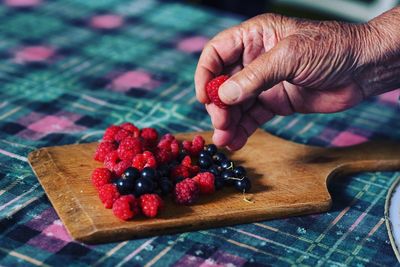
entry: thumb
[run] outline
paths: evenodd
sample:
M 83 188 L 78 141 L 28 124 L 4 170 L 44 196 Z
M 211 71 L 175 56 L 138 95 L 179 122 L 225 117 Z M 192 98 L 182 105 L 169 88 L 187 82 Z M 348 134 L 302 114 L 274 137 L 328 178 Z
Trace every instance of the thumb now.
M 292 42 L 297 41 L 289 37 L 279 42 L 275 47 L 261 55 L 245 67 L 222 84 L 219 90 L 219 98 L 225 103 L 229 105 L 238 104 L 250 98 L 257 97 L 262 91 L 270 88 L 282 81 L 291 79 L 297 65 L 298 60 L 295 59 L 295 57 L 299 58 L 293 50 L 292 52 L 294 46 Z

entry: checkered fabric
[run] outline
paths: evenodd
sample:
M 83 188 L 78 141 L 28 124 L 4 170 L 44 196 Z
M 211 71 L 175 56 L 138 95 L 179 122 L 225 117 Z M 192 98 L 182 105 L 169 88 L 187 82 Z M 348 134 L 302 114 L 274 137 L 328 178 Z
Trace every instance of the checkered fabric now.
M 393 266 L 398 264 L 392 251 L 384 224 L 383 212 L 386 192 L 399 173 L 390 172 L 362 173 L 333 181 L 329 187 L 334 200 L 332 211 L 322 214 L 269 221 L 99 245 L 87 245 L 73 241 L 57 216 L 27 162 L 27 154 L 38 147 L 97 141 L 107 125 L 130 121 L 141 127 L 154 126 L 164 132 L 211 130 L 210 120 L 203 107 L 194 98 L 193 74 L 199 54 L 206 41 L 218 32 L 239 22 L 241 18 L 174 2 L 118 0 L 68 0 L 58 1 L 24 0 L 3 0 L 0 4 L 0 266 L 64 266 L 271 266 Z M 400 138 L 399 110 L 397 104 L 398 90 L 370 100 L 348 111 L 329 115 L 295 115 L 288 117 L 276 117 L 264 127 L 276 135 L 295 142 L 323 146 L 344 146 L 375 138 Z

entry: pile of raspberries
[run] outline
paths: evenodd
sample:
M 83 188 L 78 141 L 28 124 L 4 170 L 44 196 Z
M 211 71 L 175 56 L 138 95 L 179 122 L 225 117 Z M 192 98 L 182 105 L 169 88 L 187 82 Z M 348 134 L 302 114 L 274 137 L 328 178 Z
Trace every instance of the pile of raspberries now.
M 163 197 L 171 195 L 177 204 L 188 205 L 195 204 L 201 194 L 212 194 L 225 185 L 233 185 L 239 192 L 248 192 L 251 186 L 250 180 L 246 176 L 246 170 L 241 166 L 236 166 L 222 153 L 217 151 L 217 147 L 213 144 L 205 145 L 204 139 L 199 135 L 190 140 L 180 142 L 171 134 L 166 134 L 160 137 L 158 132 L 153 128 L 146 128 L 140 129 L 131 123 L 127 122 L 120 125 L 112 125 L 106 129 L 104 135 L 95 152 L 94 159 L 103 163 L 103 167 L 95 169 L 92 173 L 92 184 L 96 187 L 99 197 L 105 208 L 112 209 L 115 216 L 123 220 L 129 220 L 141 213 L 148 217 L 155 217 L 164 207 Z M 229 78 L 225 76 L 219 76 L 208 84 L 206 90 L 211 101 L 221 108 L 228 108 L 218 97 L 219 86 Z

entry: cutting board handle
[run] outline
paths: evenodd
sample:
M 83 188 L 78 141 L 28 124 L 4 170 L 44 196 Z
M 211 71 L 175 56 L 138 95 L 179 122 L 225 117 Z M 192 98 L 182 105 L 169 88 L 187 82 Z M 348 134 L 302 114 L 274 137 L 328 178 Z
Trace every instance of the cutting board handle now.
M 334 159 L 336 167 L 334 169 L 335 175 L 339 175 L 367 171 L 389 171 L 400 170 L 400 142 L 385 140 L 381 140 L 379 141 L 372 141 L 353 146 L 337 148 L 329 148 L 326 152 L 325 156 Z

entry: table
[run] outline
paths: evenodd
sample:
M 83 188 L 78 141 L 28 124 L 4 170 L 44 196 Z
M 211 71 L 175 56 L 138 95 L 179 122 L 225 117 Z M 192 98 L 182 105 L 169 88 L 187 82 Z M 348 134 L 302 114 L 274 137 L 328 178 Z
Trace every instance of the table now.
M 363 173 L 333 181 L 330 188 L 334 201 L 333 209 L 327 213 L 178 234 L 99 245 L 87 245 L 72 241 L 50 204 L 27 162 L 27 154 L 37 147 L 96 141 L 109 124 L 131 121 L 141 127 L 157 125 L 158 130 L 174 132 L 211 129 L 211 123 L 203 107 L 196 102 L 193 86 L 193 74 L 200 51 L 206 41 L 222 29 L 238 23 L 242 18 L 176 2 L 105 0 L 75 0 L 51 1 L 29 0 L 5 0 L 0 6 L 0 239 L 0 266 L 60 266 L 64 265 L 89 266 L 222 266 L 308 265 L 391 266 L 398 264 L 388 240 L 383 215 L 384 200 L 388 188 L 400 172 Z M 326 115 L 317 114 L 276 117 L 263 127 L 273 134 L 300 143 L 324 146 L 344 146 L 375 138 L 400 138 L 398 90 L 380 97 L 369 99 L 355 108 L 341 113 Z

